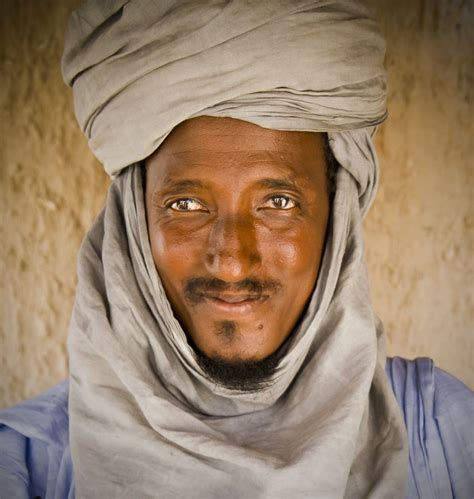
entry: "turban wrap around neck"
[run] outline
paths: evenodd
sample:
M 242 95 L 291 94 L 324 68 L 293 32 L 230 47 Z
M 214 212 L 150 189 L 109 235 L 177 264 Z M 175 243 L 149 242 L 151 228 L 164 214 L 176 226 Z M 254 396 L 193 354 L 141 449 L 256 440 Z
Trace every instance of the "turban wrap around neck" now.
M 79 278 L 69 338 L 71 449 L 78 497 L 249 497 L 274 498 L 403 496 L 407 467 L 407 444 L 403 421 L 385 375 L 382 327 L 372 311 L 364 258 L 361 222 L 376 191 L 378 166 L 371 139 L 376 125 L 385 119 L 384 43 L 375 23 L 356 1 L 212 0 L 200 1 L 90 0 L 72 14 L 66 38 L 63 65 L 64 78 L 73 88 L 77 119 L 93 151 L 113 178 L 105 208 L 82 244 L 78 267 Z M 250 392 L 227 389 L 206 376 L 171 309 L 152 258 L 147 231 L 140 162 L 156 150 L 175 126 L 187 119 L 203 115 L 241 119 L 272 129 L 328 132 L 330 146 L 340 165 L 323 259 L 316 286 L 303 319 L 290 336 L 273 377 L 264 388 Z

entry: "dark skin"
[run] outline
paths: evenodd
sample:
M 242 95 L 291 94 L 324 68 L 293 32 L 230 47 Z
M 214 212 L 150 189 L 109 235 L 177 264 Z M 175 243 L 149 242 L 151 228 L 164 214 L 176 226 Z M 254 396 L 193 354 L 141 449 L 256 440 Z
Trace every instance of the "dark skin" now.
M 329 202 L 326 186 L 323 136 L 317 133 L 270 130 L 244 121 L 228 118 L 198 117 L 182 123 L 174 129 L 157 151 L 146 160 L 146 205 L 149 237 L 154 261 L 175 315 L 186 333 L 191 344 L 206 356 L 232 362 L 261 360 L 275 352 L 291 333 L 301 316 L 315 286 L 320 265 L 329 213 Z

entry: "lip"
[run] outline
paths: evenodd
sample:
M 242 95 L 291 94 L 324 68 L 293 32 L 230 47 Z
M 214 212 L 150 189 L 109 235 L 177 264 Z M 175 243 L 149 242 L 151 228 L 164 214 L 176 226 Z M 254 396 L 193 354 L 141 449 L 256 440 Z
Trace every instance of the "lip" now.
M 204 303 L 216 311 L 231 315 L 245 315 L 254 313 L 270 296 L 264 295 L 248 295 L 250 294 L 242 295 L 220 294 L 218 295 L 208 295 L 204 296 Z

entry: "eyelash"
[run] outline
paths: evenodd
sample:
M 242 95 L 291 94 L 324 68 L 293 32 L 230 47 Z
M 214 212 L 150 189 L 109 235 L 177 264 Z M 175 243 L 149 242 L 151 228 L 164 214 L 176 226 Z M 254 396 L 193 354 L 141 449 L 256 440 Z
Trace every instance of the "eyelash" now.
M 294 205 L 289 208 L 285 207 L 286 208 L 280 207 L 275 207 L 275 209 L 283 210 L 284 211 L 288 211 L 298 206 L 297 202 L 292 198 L 288 196 L 284 195 L 275 195 L 270 197 L 267 201 L 273 201 L 277 199 L 283 199 L 288 203 L 294 203 L 292 204 Z
M 202 207 L 204 206 L 198 201 L 192 198 L 181 198 L 168 202 L 165 206 L 165 208 L 170 209 L 177 212 L 191 212 L 204 211 L 199 208 L 194 210 L 173 208 L 173 205 L 177 205 L 184 202 L 191 203 L 195 203 Z M 284 199 L 288 203 L 293 203 L 293 206 L 289 207 L 279 207 L 275 206 L 274 208 L 264 207 L 261 209 L 275 209 L 284 211 L 288 211 L 294 208 L 298 207 L 298 204 L 292 197 L 284 195 L 273 195 L 265 201 L 265 203 L 279 199 Z
M 167 209 L 168 208 L 178 212 L 200 211 L 203 211 L 200 209 L 193 210 L 185 209 L 181 209 L 173 208 L 173 205 L 185 202 L 191 203 L 195 203 L 202 207 L 202 204 L 198 201 L 192 198 L 182 198 L 171 201 L 165 205 Z

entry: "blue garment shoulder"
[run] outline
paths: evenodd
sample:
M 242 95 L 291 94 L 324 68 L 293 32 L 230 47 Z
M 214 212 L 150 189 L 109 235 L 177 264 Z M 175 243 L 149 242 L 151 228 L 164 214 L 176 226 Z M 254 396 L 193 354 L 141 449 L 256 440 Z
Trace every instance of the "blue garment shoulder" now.
M 65 381 L 34 398 L 23 402 L 14 407 L 0 411 L 0 499 L 74 499 L 73 467 L 69 447 L 68 390 L 68 382 Z
M 474 439 L 472 424 L 474 420 L 474 393 L 455 378 L 435 367 L 430 359 L 418 359 L 411 361 L 399 358 L 387 359 L 386 371 L 406 423 L 410 448 L 409 473 L 407 488 L 407 498 L 462 498 L 474 498 Z M 0 499 L 28 499 L 38 497 L 42 499 L 74 499 L 73 469 L 69 445 L 68 404 L 68 383 L 64 382 L 36 397 L 11 408 L 0 411 Z
M 434 367 L 432 359 L 422 358 L 411 361 L 396 357 L 387 360 L 386 371 L 404 418 L 407 430 L 410 450 L 409 463 L 409 477 L 407 485 L 407 497 L 427 499 L 474 498 L 474 434 L 473 430 L 474 412 L 474 393 L 458 380 L 444 371 Z

